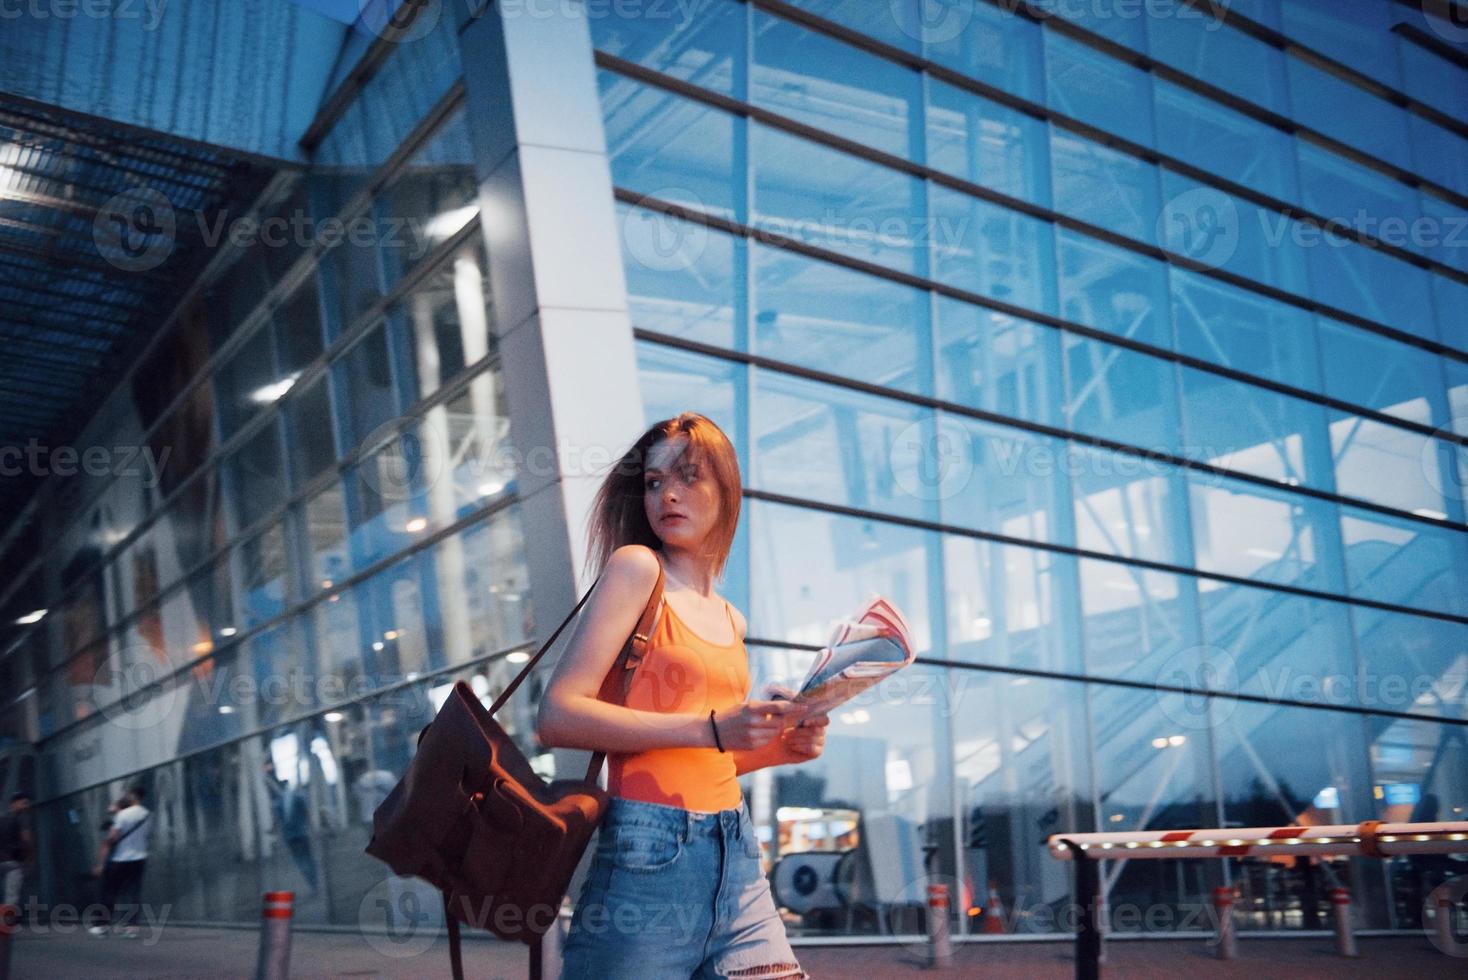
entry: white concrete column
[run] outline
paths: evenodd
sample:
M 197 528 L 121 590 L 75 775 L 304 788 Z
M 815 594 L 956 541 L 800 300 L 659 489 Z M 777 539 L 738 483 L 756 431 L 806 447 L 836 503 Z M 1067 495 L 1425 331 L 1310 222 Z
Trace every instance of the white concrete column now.
M 488 255 L 492 325 L 500 347 L 512 446 L 520 465 L 517 478 L 537 636 L 546 638 L 592 581 L 583 576 L 586 522 L 595 489 L 611 463 L 642 431 L 643 419 L 611 181 L 588 26 L 580 5 L 490 5 L 460 27 L 467 113 L 479 181 L 482 224 Z M 556 752 L 558 776 L 577 776 L 584 770 L 587 754 Z M 529 710 L 528 699 L 518 693 L 510 705 L 517 713 Z M 549 673 L 554 653 L 538 669 Z

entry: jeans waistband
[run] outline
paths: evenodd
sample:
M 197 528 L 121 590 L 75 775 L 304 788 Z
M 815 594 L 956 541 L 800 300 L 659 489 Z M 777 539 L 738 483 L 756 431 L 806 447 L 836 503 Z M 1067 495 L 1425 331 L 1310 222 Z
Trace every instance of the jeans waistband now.
M 742 799 L 740 807 L 715 811 L 697 811 L 669 805 L 612 797 L 604 819 L 604 824 L 655 826 L 679 832 L 685 839 L 697 836 L 716 835 L 721 828 L 731 837 L 736 838 L 743 833 L 743 820 L 749 812 L 748 798 Z

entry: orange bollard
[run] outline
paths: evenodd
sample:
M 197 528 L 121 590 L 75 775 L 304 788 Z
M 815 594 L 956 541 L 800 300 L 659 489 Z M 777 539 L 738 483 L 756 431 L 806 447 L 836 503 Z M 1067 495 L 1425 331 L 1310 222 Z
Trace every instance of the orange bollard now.
M 1219 959 L 1231 960 L 1237 958 L 1237 945 L 1233 909 L 1235 899 L 1232 888 L 1220 886 L 1213 890 L 1213 903 L 1216 910 L 1218 954 Z
M 1348 889 L 1338 887 L 1330 890 L 1329 897 L 1334 910 L 1336 943 L 1338 955 L 1355 958 L 1358 954 L 1351 916 L 1351 899 Z
M 950 965 L 952 956 L 948 921 L 949 901 L 947 885 L 942 883 L 928 885 L 927 889 L 929 953 L 928 964 L 929 968 L 942 968 Z
M 256 980 L 288 980 L 291 948 L 291 929 L 293 914 L 293 891 L 273 891 L 265 893 L 263 897 L 261 934 L 257 960 Z

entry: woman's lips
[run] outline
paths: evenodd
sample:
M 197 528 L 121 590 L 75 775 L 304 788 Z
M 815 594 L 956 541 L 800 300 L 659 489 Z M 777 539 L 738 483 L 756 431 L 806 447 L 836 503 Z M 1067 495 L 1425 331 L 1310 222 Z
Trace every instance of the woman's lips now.
M 665 515 L 661 520 L 662 523 L 666 523 L 677 520 L 686 520 L 687 518 L 683 515 L 676 514 L 674 515 Z

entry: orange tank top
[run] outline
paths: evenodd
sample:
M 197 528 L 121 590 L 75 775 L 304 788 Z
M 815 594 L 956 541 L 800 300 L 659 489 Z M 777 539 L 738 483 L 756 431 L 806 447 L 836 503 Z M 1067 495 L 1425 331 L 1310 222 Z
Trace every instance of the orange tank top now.
M 642 663 L 636 668 L 625 705 L 641 710 L 694 715 L 706 718 L 710 709 L 722 710 L 745 701 L 750 689 L 747 653 L 730 613 L 728 617 L 734 642 L 724 645 L 709 642 L 692 631 L 664 599 Z M 613 796 L 701 811 L 739 808 L 742 798 L 733 754 L 712 746 L 671 748 L 608 754 L 608 793 Z

